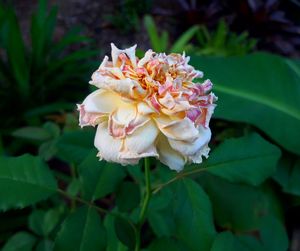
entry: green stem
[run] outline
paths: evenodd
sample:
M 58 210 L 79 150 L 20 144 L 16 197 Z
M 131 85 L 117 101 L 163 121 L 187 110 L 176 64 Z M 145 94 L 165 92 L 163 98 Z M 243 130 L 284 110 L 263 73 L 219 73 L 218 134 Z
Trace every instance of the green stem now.
M 150 160 L 149 158 L 145 158 L 144 161 L 144 165 L 145 173 L 144 171 L 145 179 L 145 193 L 141 209 L 139 217 L 139 221 L 137 226 L 136 239 L 135 251 L 140 251 L 141 237 L 141 233 L 140 235 L 141 229 L 141 228 L 145 220 L 145 218 L 148 206 L 151 196 L 152 192 L 151 190 L 150 171 Z

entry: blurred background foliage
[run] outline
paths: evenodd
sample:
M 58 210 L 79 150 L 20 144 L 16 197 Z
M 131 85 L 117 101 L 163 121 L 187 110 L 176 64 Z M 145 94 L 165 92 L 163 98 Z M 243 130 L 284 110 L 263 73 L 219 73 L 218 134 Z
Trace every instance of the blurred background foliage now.
M 213 132 L 211 157 L 201 165 L 190 165 L 181 173 L 177 174 L 151 159 L 153 194 L 145 223 L 142 229 L 142 248 L 146 251 L 170 250 L 174 251 L 265 251 L 300 250 L 300 60 L 300 2 L 296 0 L 238 0 L 174 0 L 59 1 L 1 1 L 0 3 L 0 107 L 1 113 L 0 142 L 0 245 L 3 251 L 15 250 L 60 251 L 92 250 L 121 251 L 132 250 L 135 239 L 135 229 L 142 192 L 143 176 L 141 166 L 124 167 L 98 160 L 93 146 L 94 128 L 79 129 L 75 103 L 81 101 L 89 91 L 88 80 L 104 55 L 110 51 L 109 43 L 114 41 L 120 48 L 138 43 L 140 57 L 148 47 L 159 52 L 185 52 L 191 56 L 191 64 L 200 69 L 212 80 L 219 102 L 211 125 Z

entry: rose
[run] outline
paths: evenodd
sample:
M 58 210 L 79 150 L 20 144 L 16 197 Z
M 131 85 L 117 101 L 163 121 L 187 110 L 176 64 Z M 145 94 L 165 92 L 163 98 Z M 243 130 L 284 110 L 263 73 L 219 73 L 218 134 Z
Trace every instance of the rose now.
M 196 78 L 200 78 L 204 75 L 188 64 L 189 60 L 185 55 L 173 54 L 155 53 L 151 50 L 147 50 L 144 57 L 139 60 L 135 54 L 136 45 L 123 51 L 119 49 L 112 43 L 112 62 L 106 55 L 98 70 L 93 73 L 90 83 L 99 89 L 89 95 L 78 108 L 80 112 L 80 123 L 81 127 L 89 125 L 97 126 L 97 130 L 94 143 L 99 152 L 98 156 L 108 161 L 124 164 L 135 164 L 142 158 L 152 156 L 157 158 L 172 169 L 180 171 L 187 162 L 202 163 L 202 156 L 208 157 L 209 149 L 208 144 L 211 137 L 209 122 L 215 106 L 216 97 L 211 93 L 212 83 L 208 80 L 201 84 L 192 82 Z

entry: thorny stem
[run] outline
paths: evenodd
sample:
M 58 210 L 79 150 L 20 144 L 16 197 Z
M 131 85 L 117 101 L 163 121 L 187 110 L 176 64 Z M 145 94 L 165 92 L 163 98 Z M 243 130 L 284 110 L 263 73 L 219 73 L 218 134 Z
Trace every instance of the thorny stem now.
M 150 171 L 150 160 L 149 158 L 145 158 L 144 160 L 145 178 L 145 193 L 141 209 L 139 217 L 139 221 L 137 225 L 136 238 L 136 240 L 135 251 L 140 251 L 141 237 L 141 228 L 143 224 L 145 219 L 146 213 L 151 196 L 152 192 L 151 190 Z

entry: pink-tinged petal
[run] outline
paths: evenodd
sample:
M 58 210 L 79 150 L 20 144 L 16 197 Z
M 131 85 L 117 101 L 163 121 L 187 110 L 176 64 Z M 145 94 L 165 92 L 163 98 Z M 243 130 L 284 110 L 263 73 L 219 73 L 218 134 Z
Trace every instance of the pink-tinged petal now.
M 108 132 L 108 124 L 106 120 L 105 122 L 103 122 L 98 125 L 96 134 L 94 142 L 95 147 L 99 150 L 98 156 L 102 159 L 104 159 L 109 162 L 115 162 L 123 164 L 127 164 L 127 162 L 125 162 L 121 163 L 121 161 L 118 156 L 122 146 L 122 141 L 121 139 L 113 138 Z
M 156 145 L 159 156 L 159 160 L 164 164 L 170 168 L 172 170 L 176 170 L 177 172 L 181 171 L 184 167 L 186 161 L 185 157 L 178 152 L 173 149 L 170 145 L 167 139 L 164 135 L 160 134 L 158 137 L 157 141 L 157 145 Z
M 179 140 L 194 140 L 196 139 L 198 135 L 198 131 L 195 127 L 193 122 L 190 119 L 186 118 L 178 120 L 172 119 L 166 116 L 159 116 L 161 117 L 156 117 L 154 118 L 161 132 L 170 139 Z
M 117 64 L 118 58 L 120 54 L 125 53 L 129 58 L 133 67 L 136 67 L 137 65 L 137 60 L 135 54 L 136 46 L 138 45 L 135 45 L 129 48 L 123 50 L 119 49 L 112 43 L 111 44 L 112 54 L 112 58 L 113 66 L 117 66 Z
M 168 139 L 171 147 L 175 150 L 181 153 L 182 155 L 187 156 L 193 156 L 200 152 L 203 147 L 207 145 L 211 138 L 211 131 L 208 127 L 207 129 L 202 126 L 199 126 L 198 131 L 199 132 L 197 138 L 193 141 L 182 140 L 178 140 Z
M 159 99 L 159 103 L 164 106 L 164 107 L 168 109 L 172 109 L 174 108 L 176 104 L 174 99 L 170 93 L 166 93 L 164 97 Z
M 156 95 L 153 95 L 147 99 L 149 105 L 150 105 L 158 112 L 160 110 L 161 106 L 158 101 L 156 97 Z
M 125 103 L 120 107 L 110 114 L 109 118 L 109 122 L 108 125 L 110 134 L 114 137 L 119 138 L 123 138 L 128 135 L 132 134 L 137 129 L 145 124 L 149 121 L 150 117 L 139 113 L 138 111 L 138 107 L 137 106 L 130 103 Z
M 163 95 L 167 92 L 171 90 L 173 86 L 173 83 L 171 79 L 170 78 L 169 76 L 166 81 L 163 85 L 159 86 L 158 93 L 159 95 Z
M 209 128 L 209 123 L 212 115 L 216 106 L 215 104 L 212 104 L 206 107 L 201 108 L 201 112 L 200 116 L 196 119 L 195 124 L 197 125 L 201 125 L 205 127 L 205 128 Z
M 187 117 L 193 122 L 195 122 L 201 114 L 201 112 L 199 108 L 194 108 L 187 111 Z
M 88 112 L 86 112 L 86 111 L 83 104 L 79 105 L 77 105 L 78 111 L 80 112 L 79 117 L 79 124 L 81 127 L 88 126 L 94 126 L 101 122 L 102 118 L 108 116 L 102 113 Z
M 115 92 L 123 96 L 130 98 L 136 98 L 142 96 L 142 97 L 146 95 L 146 92 L 136 81 L 129 78 L 121 79 L 115 79 L 109 76 L 102 75 L 101 72 L 97 71 L 92 75 L 92 79 L 89 83 L 101 89 L 110 90 Z

